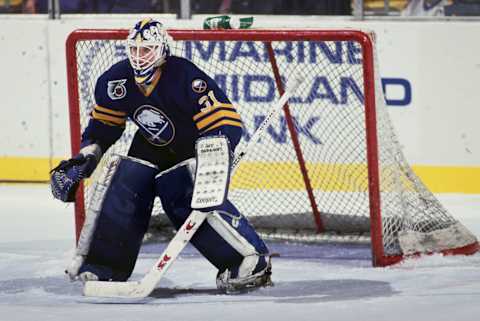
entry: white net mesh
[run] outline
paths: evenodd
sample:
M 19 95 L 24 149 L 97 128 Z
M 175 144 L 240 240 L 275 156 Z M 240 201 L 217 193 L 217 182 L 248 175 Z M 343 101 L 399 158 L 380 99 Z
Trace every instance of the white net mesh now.
M 299 72 L 305 80 L 289 101 L 291 117 L 283 113 L 274 118 L 260 141 L 256 143 L 240 165 L 232 180 L 229 198 L 266 237 L 312 242 L 321 240 L 352 241 L 366 241 L 370 234 L 370 206 L 367 155 L 363 58 L 361 45 L 354 41 L 281 41 L 255 41 L 247 39 L 243 41 L 214 40 L 206 41 L 175 41 L 172 45 L 172 54 L 188 58 L 218 82 L 241 114 L 245 129 L 241 144 L 247 143 L 268 110 L 280 96 L 268 50 L 270 42 L 283 82 L 294 72 Z M 424 233 L 446 229 L 458 223 L 442 206 L 414 174 L 402 153 L 387 112 L 377 71 L 375 95 L 377 118 L 376 122 L 378 143 L 380 206 L 383 228 L 383 250 L 386 255 L 402 255 L 405 251 L 401 249 L 398 237 L 399 231 L 412 231 Z M 93 91 L 97 77 L 115 62 L 126 58 L 123 40 L 89 40 L 76 42 L 76 56 L 80 99 L 79 103 L 81 128 L 85 128 L 94 102 Z M 127 129 L 122 137 L 103 158 L 104 163 L 108 161 L 111 153 L 126 154 L 135 129 L 135 124 L 127 121 Z M 305 176 L 312 189 L 313 200 L 320 213 L 323 233 L 318 234 L 311 203 L 307 193 Z M 169 225 L 157 201 L 153 221 L 158 231 Z M 295 149 L 288 126 L 290 121 L 297 136 L 301 151 Z M 451 238 L 461 238 L 460 247 L 476 241 L 471 235 L 463 236 L 455 235 Z M 302 175 L 298 158 L 299 152 L 305 161 L 306 172 Z M 85 196 L 87 204 L 92 191 L 87 185 Z M 102 163 L 96 171 L 103 169 Z

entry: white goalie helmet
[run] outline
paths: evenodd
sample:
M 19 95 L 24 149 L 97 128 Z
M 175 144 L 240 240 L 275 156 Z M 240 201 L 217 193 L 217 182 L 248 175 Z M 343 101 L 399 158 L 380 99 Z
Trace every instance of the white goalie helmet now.
M 170 53 L 169 43 L 171 39 L 161 23 L 150 18 L 146 18 L 139 22 L 131 29 L 126 41 L 127 55 L 131 65 L 134 70 L 135 78 L 136 82 L 140 84 L 149 84 L 152 80 L 155 70 L 165 62 Z

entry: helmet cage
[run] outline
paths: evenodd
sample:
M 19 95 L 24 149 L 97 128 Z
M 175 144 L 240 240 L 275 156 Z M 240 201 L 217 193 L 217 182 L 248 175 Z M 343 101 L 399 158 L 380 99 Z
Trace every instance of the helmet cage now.
M 127 40 L 127 55 L 129 59 L 131 65 L 135 70 L 141 71 L 149 68 L 152 66 L 159 66 L 165 62 L 167 54 L 166 49 L 165 43 L 157 42 L 140 41 L 132 40 Z

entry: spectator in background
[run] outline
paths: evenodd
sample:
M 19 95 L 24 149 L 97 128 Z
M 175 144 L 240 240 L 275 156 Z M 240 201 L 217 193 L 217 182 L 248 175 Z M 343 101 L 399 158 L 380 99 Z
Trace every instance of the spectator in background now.
M 351 15 L 351 0 L 266 0 L 262 1 L 256 0 L 191 0 L 191 5 L 192 13 L 197 14 L 220 14 L 224 13 L 229 14 L 272 14 L 295 15 Z M 61 12 L 65 14 L 86 13 L 176 13 L 179 9 L 179 0 L 63 0 L 59 0 Z M 44 13 L 48 12 L 48 0 L 0 0 L 0 12 L 17 13 Z
M 444 16 L 444 6 L 449 4 L 452 1 L 448 0 L 410 0 L 405 8 L 400 15 L 405 16 Z
M 274 14 L 277 9 L 281 7 L 281 3 L 283 0 L 258 1 L 252 0 L 222 0 L 218 6 L 216 11 L 219 13 L 248 14 Z M 197 10 L 199 14 L 202 11 Z
M 36 13 L 35 6 L 35 1 L 37 0 L 0 0 L 0 13 Z
M 73 9 L 82 13 L 144 13 L 155 12 L 153 3 L 157 1 L 147 0 L 137 0 L 133 1 L 129 0 L 86 0 L 80 1 L 76 0 L 79 2 L 78 10 L 70 7 L 69 9 L 73 14 L 72 9 Z M 67 1 L 61 1 L 64 6 L 73 1 Z
M 59 0 L 61 13 L 68 14 L 80 13 L 78 14 L 92 13 L 146 13 L 163 12 L 162 4 L 170 2 L 167 0 L 134 0 L 136 1 L 128 0 Z M 36 11 L 44 13 L 48 11 L 48 0 L 28 0 L 35 3 Z
M 293 0 L 283 0 L 280 2 L 284 3 L 280 6 L 284 9 L 278 14 L 301 15 L 351 15 L 351 0 L 303 0 L 299 1 Z
M 451 4 L 444 7 L 445 16 L 480 16 L 480 0 L 453 0 Z
M 295 15 L 351 15 L 351 0 L 271 0 L 267 1 L 249 0 L 221 0 L 217 12 L 222 13 L 247 14 L 272 14 Z M 201 3 L 218 3 L 219 1 L 196 0 L 198 7 L 195 11 L 199 13 L 207 13 L 209 12 L 200 11 L 203 9 Z
M 215 14 L 222 13 L 221 6 L 225 7 L 227 11 L 224 11 L 224 13 L 228 13 L 232 0 L 191 0 L 191 9 L 192 13 L 197 14 Z

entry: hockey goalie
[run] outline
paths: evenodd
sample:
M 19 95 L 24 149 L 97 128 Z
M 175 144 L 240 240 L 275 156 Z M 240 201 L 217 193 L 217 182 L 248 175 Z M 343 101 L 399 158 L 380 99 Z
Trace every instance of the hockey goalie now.
M 170 38 L 160 22 L 150 19 L 145 19 L 135 24 L 126 41 L 127 59 L 114 64 L 97 79 L 94 93 L 96 104 L 83 134 L 80 153 L 69 160 L 63 161 L 51 171 L 51 186 L 54 197 L 65 202 L 74 202 L 77 188 L 81 180 L 90 176 L 108 148 L 121 137 L 127 117 L 138 126 L 127 155 L 107 165 L 109 177 L 102 186 L 95 187 L 102 192 L 93 199 L 94 214 L 88 216 L 81 232 L 75 256 L 67 271 L 72 280 L 91 281 L 127 281 L 132 274 L 139 252 L 142 240 L 149 224 L 154 198 L 158 195 L 166 215 L 177 230 L 192 212 L 192 194 L 210 179 L 202 167 L 205 151 L 211 156 L 223 158 L 221 171 L 226 173 L 226 187 L 220 189 L 220 201 L 209 207 L 209 199 L 198 197 L 198 210 L 208 212 L 206 220 L 190 241 L 206 259 L 218 269 L 216 281 L 218 289 L 230 293 L 249 288 L 271 285 L 271 268 L 269 252 L 264 242 L 245 218 L 227 198 L 229 174 L 232 156 L 242 134 L 242 121 L 229 99 L 214 81 L 190 61 L 170 54 L 169 45 Z M 218 140 L 223 141 L 224 149 L 209 148 Z

